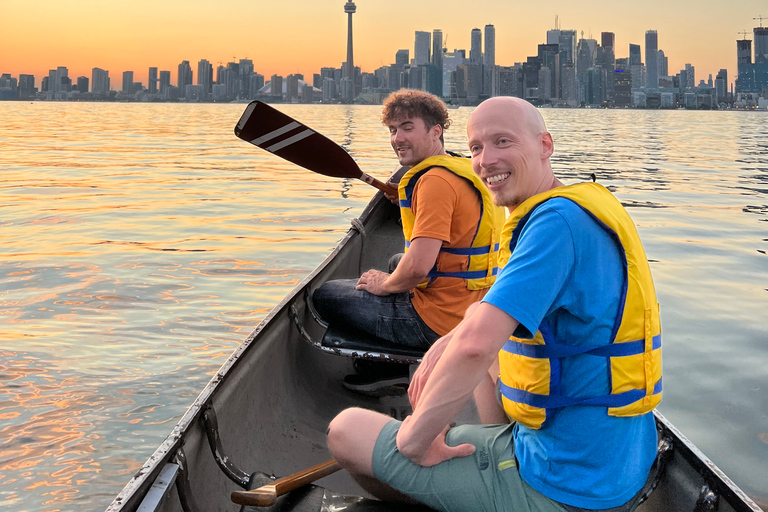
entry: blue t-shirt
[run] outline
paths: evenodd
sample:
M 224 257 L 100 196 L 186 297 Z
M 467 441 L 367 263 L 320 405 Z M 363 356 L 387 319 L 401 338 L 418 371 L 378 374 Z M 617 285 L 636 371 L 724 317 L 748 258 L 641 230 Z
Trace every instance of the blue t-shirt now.
M 619 248 L 607 232 L 574 202 L 564 198 L 554 198 L 536 208 L 520 234 L 514 253 L 483 300 L 503 310 L 519 322 L 514 336 L 531 339 L 542 323 L 547 326 L 558 343 L 570 345 L 590 345 L 609 344 L 619 306 L 624 274 Z M 588 509 L 612 508 L 624 504 L 642 488 L 656 454 L 657 437 L 653 414 L 623 418 L 608 416 L 606 407 L 590 406 L 571 406 L 548 411 L 546 421 L 538 431 L 519 424 L 514 429 L 515 449 L 521 476 L 529 485 L 549 498 L 565 504 Z M 610 366 L 607 358 L 589 355 L 580 355 L 563 359 L 561 370 L 561 391 L 566 396 L 602 396 L 610 393 Z

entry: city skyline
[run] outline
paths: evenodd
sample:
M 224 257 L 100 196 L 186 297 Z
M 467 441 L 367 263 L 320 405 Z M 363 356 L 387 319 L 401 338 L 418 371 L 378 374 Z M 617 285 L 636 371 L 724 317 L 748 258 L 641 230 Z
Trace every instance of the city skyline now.
M 248 3 L 237 0 L 216 6 L 194 2 L 169 1 L 160 6 L 139 0 L 126 9 L 91 0 L 76 0 L 63 4 L 43 0 L 31 8 L 9 3 L 0 8 L 0 29 L 5 36 L 0 41 L 0 73 L 32 74 L 40 79 L 58 66 L 68 67 L 71 77 L 90 76 L 93 67 L 108 70 L 113 81 L 125 71 L 134 71 L 135 81 L 147 84 L 150 67 L 174 71 L 183 59 L 194 63 L 205 58 L 215 65 L 245 58 L 253 61 L 255 70 L 267 76 L 297 73 L 310 76 L 324 66 L 340 66 L 346 59 L 346 18 L 341 0 L 320 2 L 292 1 L 290 10 L 270 2 Z M 616 57 L 627 57 L 630 43 L 642 46 L 645 63 L 645 31 L 657 30 L 659 47 L 668 56 L 670 72 L 683 69 L 687 62 L 696 66 L 698 80 L 726 68 L 731 82 L 736 75 L 736 41 L 761 23 L 753 18 L 764 15 L 763 26 L 768 25 L 768 13 L 760 11 L 759 2 L 751 0 L 722 13 L 699 2 L 684 0 L 673 4 L 650 0 L 639 7 L 621 9 L 602 1 L 593 0 L 576 7 L 567 2 L 551 1 L 546 11 L 527 3 L 512 6 L 498 0 L 486 0 L 482 9 L 465 9 L 466 2 L 446 0 L 440 10 L 399 0 L 358 0 L 355 18 L 355 65 L 367 72 L 394 62 L 396 50 L 409 49 L 413 57 L 414 32 L 441 29 L 447 49 L 471 49 L 471 30 L 493 23 L 496 34 L 496 64 L 509 65 L 522 61 L 546 40 L 546 31 L 554 28 L 555 15 L 559 16 L 559 26 L 598 40 L 602 31 L 616 34 Z

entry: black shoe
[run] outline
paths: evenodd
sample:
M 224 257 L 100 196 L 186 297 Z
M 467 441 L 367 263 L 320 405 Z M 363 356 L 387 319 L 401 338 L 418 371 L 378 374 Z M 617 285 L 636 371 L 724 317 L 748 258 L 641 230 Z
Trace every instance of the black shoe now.
M 372 397 L 395 396 L 401 396 L 407 393 L 409 382 L 409 365 L 365 360 L 358 359 L 353 363 L 357 373 L 345 376 L 342 383 L 344 387 L 352 391 Z

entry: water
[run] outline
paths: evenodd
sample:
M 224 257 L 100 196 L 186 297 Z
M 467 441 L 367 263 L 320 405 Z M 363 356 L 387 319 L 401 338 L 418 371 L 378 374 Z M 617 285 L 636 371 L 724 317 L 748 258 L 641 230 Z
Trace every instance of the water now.
M 23 511 L 103 510 L 164 438 L 227 356 L 288 291 L 327 255 L 376 190 L 361 182 L 323 177 L 298 168 L 236 139 L 232 131 L 245 105 L 18 103 L 0 103 L 0 464 L 0 509 Z M 768 114 L 725 112 L 564 110 L 541 110 L 555 139 L 554 171 L 568 183 L 588 178 L 591 171 L 629 207 L 650 258 L 662 311 L 665 391 L 661 411 L 763 507 L 768 507 L 768 238 Z M 385 128 L 379 126 L 379 107 L 286 105 L 279 108 L 343 145 L 369 173 L 383 180 L 395 167 Z M 456 125 L 446 133 L 448 149 L 466 149 L 465 125 L 471 109 L 451 110 Z

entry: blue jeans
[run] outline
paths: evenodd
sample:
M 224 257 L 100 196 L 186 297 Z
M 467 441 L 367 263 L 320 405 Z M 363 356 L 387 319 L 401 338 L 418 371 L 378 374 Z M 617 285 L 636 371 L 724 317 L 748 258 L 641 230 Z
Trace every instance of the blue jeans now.
M 377 296 L 366 291 L 356 290 L 357 279 L 341 279 L 327 282 L 313 292 L 313 305 L 322 318 L 335 328 L 347 329 L 351 328 L 399 345 L 427 350 L 440 336 L 431 329 L 421 318 L 411 302 L 411 292 L 404 292 L 383 296 Z M 390 261 L 390 272 L 400 259 L 395 256 Z

